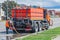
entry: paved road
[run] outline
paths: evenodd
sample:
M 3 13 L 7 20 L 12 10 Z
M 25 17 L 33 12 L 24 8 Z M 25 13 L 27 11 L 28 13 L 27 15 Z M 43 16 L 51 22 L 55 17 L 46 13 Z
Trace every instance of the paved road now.
M 6 31 L 5 25 L 5 21 L 1 22 L 3 21 L 0 21 L 0 40 L 6 40 L 6 35 L 5 37 L 6 33 L 5 31 Z M 12 34 L 12 32 L 13 31 L 9 30 L 9 33 Z
M 60 40 L 60 35 L 55 38 L 51 40 Z
M 0 25 L 0 32 L 5 31 L 5 21 L 2 22 L 1 20 Z
M 53 21 L 53 26 L 50 26 L 50 28 L 55 28 L 60 26 L 60 18 L 51 18 Z
M 13 35 L 13 37 L 11 38 L 22 36 L 29 34 L 30 33 L 23 33 L 21 32 L 19 36 L 19 34 L 17 35 L 18 34 L 13 34 L 13 31 L 11 30 L 9 30 L 9 34 L 6 34 L 5 22 L 5 21 L 1 22 L 0 23 L 0 40 L 8 40 L 8 38 Z M 7 37 L 8 35 L 9 37 Z
M 0 22 L 0 40 L 6 40 L 7 37 L 5 36 L 2 36 L 5 34 L 6 35 L 5 31 L 6 31 L 5 28 L 5 22 Z M 52 18 L 53 22 L 53 26 L 50 26 L 50 28 L 52 28 L 59 27 L 60 25 L 60 20 L 59 22 L 60 18 Z M 9 29 L 9 34 L 7 35 L 11 34 L 12 34 L 14 33 L 10 30 Z M 20 35 L 27 35 L 29 33 L 23 33 Z M 10 36 L 11 36 L 12 35 L 10 35 Z

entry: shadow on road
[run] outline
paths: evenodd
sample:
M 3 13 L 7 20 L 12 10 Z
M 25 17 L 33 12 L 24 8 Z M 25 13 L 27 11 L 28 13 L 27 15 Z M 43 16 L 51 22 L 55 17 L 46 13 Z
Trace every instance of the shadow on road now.
M 0 34 L 6 34 L 6 31 L 2 31 L 4 32 L 0 32 Z M 9 34 L 12 34 L 14 32 L 10 31 L 9 30 Z

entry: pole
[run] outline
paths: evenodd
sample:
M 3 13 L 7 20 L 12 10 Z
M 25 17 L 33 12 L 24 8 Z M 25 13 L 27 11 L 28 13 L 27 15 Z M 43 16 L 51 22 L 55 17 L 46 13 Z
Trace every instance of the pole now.
M 10 0 L 7 0 L 7 8 L 6 19 L 8 18 L 8 1 Z
M 16 4 L 17 2 L 17 0 L 16 0 Z M 17 8 L 17 5 L 16 6 Z

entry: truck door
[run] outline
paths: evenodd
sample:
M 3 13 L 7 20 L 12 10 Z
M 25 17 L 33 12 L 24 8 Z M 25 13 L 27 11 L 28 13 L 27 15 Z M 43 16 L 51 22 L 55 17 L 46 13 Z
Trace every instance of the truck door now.
M 47 12 L 46 8 L 45 10 L 44 8 L 44 18 L 46 18 Z

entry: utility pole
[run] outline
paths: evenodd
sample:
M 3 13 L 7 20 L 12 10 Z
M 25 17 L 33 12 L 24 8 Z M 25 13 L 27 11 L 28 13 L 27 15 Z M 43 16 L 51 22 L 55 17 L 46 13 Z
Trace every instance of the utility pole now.
M 6 7 L 7 5 L 6 16 L 6 20 L 8 17 L 8 1 L 10 0 L 7 0 L 7 4 Z
M 17 3 L 17 0 L 16 0 L 16 4 Z M 16 5 L 16 6 L 17 6 L 18 5 Z

